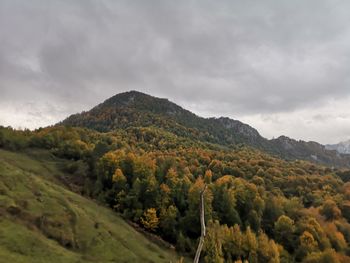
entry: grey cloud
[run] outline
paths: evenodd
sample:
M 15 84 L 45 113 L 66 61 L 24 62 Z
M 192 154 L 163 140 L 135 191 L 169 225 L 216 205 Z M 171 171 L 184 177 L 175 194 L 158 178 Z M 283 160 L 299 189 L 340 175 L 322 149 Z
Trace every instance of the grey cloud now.
M 350 62 L 350 32 L 348 11 L 350 3 L 336 0 L 282 1 L 215 1 L 117 0 L 83 0 L 79 1 L 57 0 L 1 0 L 0 8 L 0 106 L 6 102 L 26 103 L 34 98 L 37 103 L 59 105 L 72 113 L 90 108 L 108 97 L 125 90 L 135 89 L 174 100 L 180 104 L 207 115 L 228 115 L 237 118 L 261 113 L 268 114 L 286 113 L 321 105 L 330 100 L 350 98 L 349 80 Z

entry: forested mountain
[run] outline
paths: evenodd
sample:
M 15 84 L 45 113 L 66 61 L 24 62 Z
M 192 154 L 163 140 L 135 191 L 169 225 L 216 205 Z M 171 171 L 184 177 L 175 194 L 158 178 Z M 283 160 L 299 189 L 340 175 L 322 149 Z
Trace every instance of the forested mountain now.
M 37 257 L 46 258 L 59 252 L 70 260 L 82 258 L 84 262 L 102 262 L 109 258 L 113 262 L 119 262 L 112 250 L 120 243 L 126 247 L 126 256 L 136 262 L 143 262 L 143 252 L 148 255 L 149 262 L 162 262 L 169 252 L 158 247 L 151 247 L 152 253 L 147 253 L 146 241 L 143 236 L 130 240 L 127 235 L 122 237 L 117 233 L 131 233 L 127 226 L 117 230 L 122 225 L 120 217 L 130 222 L 159 242 L 173 246 L 185 259 L 193 257 L 201 231 L 199 215 L 200 194 L 204 188 L 205 219 L 207 230 L 201 260 L 207 263 L 217 262 L 284 263 L 300 262 L 313 263 L 319 262 L 344 263 L 350 262 L 350 171 L 346 169 L 348 156 L 325 150 L 319 143 L 297 141 L 283 136 L 273 140 L 264 139 L 256 130 L 241 122 L 225 118 L 202 118 L 164 99 L 160 99 L 137 92 L 126 92 L 113 97 L 89 111 L 74 115 L 57 125 L 32 131 L 0 127 L 0 168 L 0 223 L 4 222 L 4 229 L 16 229 L 16 224 L 29 229 L 23 237 L 22 248 L 12 249 L 12 244 L 7 241 L 10 232 L 3 232 L 0 236 L 0 254 L 8 258 L 33 259 Z M 31 245 L 27 238 L 34 230 L 38 240 L 52 239 L 52 251 L 40 254 L 43 249 L 39 249 L 34 256 L 23 248 Z M 78 194 L 93 199 L 117 213 L 115 218 L 87 199 L 79 199 Z M 101 247 L 106 247 L 106 252 L 102 257 L 97 255 Z M 135 255 L 131 252 L 134 246 L 143 251 Z M 103 213 L 99 222 L 95 209 Z M 82 210 L 77 207 L 77 202 L 87 207 Z M 23 166 L 22 159 L 31 166 Z M 44 153 L 44 158 L 33 153 Z M 320 161 L 332 166 L 319 165 Z
M 324 146 L 318 143 L 314 142 L 297 141 L 284 136 L 270 140 L 262 137 L 257 130 L 239 121 L 223 117 L 219 118 L 203 118 L 196 115 L 165 99 L 158 98 L 135 91 L 130 91 L 113 96 L 91 110 L 71 116 L 59 124 L 68 126 L 85 127 L 104 132 L 132 127 L 157 127 L 173 133 L 180 136 L 231 147 L 240 144 L 244 144 L 267 152 L 285 159 L 291 160 L 300 159 L 337 167 L 350 167 L 350 155 L 340 154 L 333 150 L 329 150 Z
M 62 185 L 108 206 L 125 219 L 134 222 L 145 230 L 160 237 L 173 245 L 178 252 L 189 257 L 193 257 L 200 233 L 199 214 L 199 196 L 205 185 L 205 218 L 207 229 L 201 261 L 208 263 L 217 262 L 284 263 L 299 262 L 314 263 L 318 262 L 345 263 L 350 262 L 350 170 L 332 169 L 305 161 L 285 161 L 250 147 L 242 146 L 232 148 L 179 136 L 156 127 L 127 128 L 105 133 L 87 129 L 60 126 L 41 129 L 34 131 L 17 131 L 10 128 L 0 128 L 0 148 L 7 150 L 0 153 L 0 215 L 2 227 L 0 231 L 0 254 L 14 262 L 31 257 L 40 256 L 45 258 L 59 254 L 73 260 L 83 255 L 82 262 L 119 262 L 114 251 L 117 243 L 131 252 L 134 246 L 140 246 L 135 253 L 147 253 L 142 236 L 129 242 L 129 235 L 121 236 L 117 228 L 123 225 L 119 221 L 101 210 L 95 205 L 61 189 Z M 30 230 L 38 240 L 53 239 L 48 244 L 51 250 L 42 249 L 28 250 L 31 245 Z M 18 152 L 25 152 L 45 151 L 46 158 L 34 154 L 35 165 L 28 166 Z M 155 253 L 148 252 L 149 262 L 161 261 L 165 254 L 157 249 Z M 128 257 L 136 257 L 132 262 L 146 262 L 132 253 Z M 51 170 L 53 162 L 62 162 L 61 166 Z M 12 231 L 21 245 L 9 238 Z M 46 182 L 51 175 L 57 173 L 55 181 Z M 23 231 L 14 232 L 19 222 Z M 54 257 L 61 263 L 59 256 Z

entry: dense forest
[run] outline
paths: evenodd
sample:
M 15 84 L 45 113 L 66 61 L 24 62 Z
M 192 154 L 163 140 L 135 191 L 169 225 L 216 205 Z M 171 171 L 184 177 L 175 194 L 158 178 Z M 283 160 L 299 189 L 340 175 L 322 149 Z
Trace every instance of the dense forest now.
M 193 256 L 200 236 L 199 209 L 199 196 L 202 189 L 207 185 L 205 196 L 205 215 L 207 230 L 202 258 L 206 262 L 350 262 L 350 171 L 330 168 L 301 160 L 291 161 L 282 160 L 258 150 L 240 144 L 228 147 L 178 135 L 156 127 L 128 128 L 106 132 L 100 132 L 82 128 L 56 126 L 32 131 L 20 131 L 10 128 L 0 127 L 0 147 L 13 151 L 20 151 L 30 148 L 41 148 L 49 150 L 58 157 L 75 161 L 62 168 L 71 175 L 64 179 L 78 192 L 107 205 L 128 220 L 136 223 L 146 230 L 174 245 L 178 251 L 184 255 Z

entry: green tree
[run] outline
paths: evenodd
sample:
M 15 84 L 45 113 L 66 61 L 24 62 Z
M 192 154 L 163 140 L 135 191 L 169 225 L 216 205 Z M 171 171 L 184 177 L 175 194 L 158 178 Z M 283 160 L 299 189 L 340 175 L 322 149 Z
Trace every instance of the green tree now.
M 237 224 L 232 227 L 223 226 L 224 230 L 223 231 L 223 236 L 225 240 L 225 242 L 223 242 L 223 250 L 225 257 L 226 260 L 228 260 L 232 261 L 237 260 L 243 257 L 244 256 L 243 245 L 243 234 L 240 228 Z
M 245 258 L 251 263 L 257 263 L 258 261 L 258 257 L 257 253 L 258 245 L 257 239 L 255 233 L 250 229 L 252 228 L 248 227 L 244 234 L 243 238 L 243 242 L 242 247 L 243 247 L 243 251 L 245 251 Z
M 327 200 L 326 200 L 323 206 L 320 211 L 326 218 L 328 220 L 332 220 L 337 219 L 341 217 L 341 210 L 339 209 L 334 201 L 330 199 L 329 199 Z
M 257 250 L 259 262 L 279 263 L 280 261 L 280 257 L 278 248 L 276 244 L 273 240 L 269 240 L 266 234 L 262 232 L 260 232 L 258 236 L 258 250 Z
M 281 215 L 283 216 L 280 216 L 275 224 L 274 232 L 276 241 L 283 245 L 289 252 L 291 252 L 295 249 L 294 241 L 295 235 L 294 237 L 295 228 L 294 221 L 286 215 Z
M 226 224 L 230 226 L 237 224 L 241 225 L 242 223 L 238 213 L 236 209 L 236 202 L 235 193 L 234 189 L 230 188 L 228 184 L 217 182 L 213 190 L 213 208 L 217 214 L 221 224 Z
M 299 238 L 299 242 L 300 244 L 297 253 L 296 257 L 299 261 L 309 254 L 317 250 L 318 245 L 316 241 L 311 233 L 307 231 L 304 231 L 302 235 Z
M 115 172 L 112 177 L 112 181 L 114 185 L 114 189 L 115 189 L 117 193 L 122 190 L 126 190 L 127 186 L 127 180 L 123 173 L 121 169 L 117 168 Z
M 205 185 L 204 181 L 202 177 L 198 177 L 194 184 L 193 183 L 188 192 L 188 209 L 182 223 L 187 234 L 195 236 L 200 236 L 200 221 L 199 216 L 200 198 L 200 194 L 203 189 Z M 204 197 L 205 217 L 206 223 L 212 219 L 212 211 L 213 213 L 212 204 L 213 196 L 209 187 L 205 193 Z
M 205 256 L 204 258 L 206 263 L 223 263 L 224 261 L 222 249 L 222 228 L 217 220 L 208 226 L 207 230 L 207 234 L 205 238 L 205 244 L 204 246 Z
M 169 241 L 174 242 L 176 241 L 177 231 L 176 232 L 177 226 L 177 222 L 178 210 L 175 205 L 170 205 L 168 208 L 164 209 L 164 207 L 161 211 L 160 216 L 160 228 L 165 238 L 167 238 Z

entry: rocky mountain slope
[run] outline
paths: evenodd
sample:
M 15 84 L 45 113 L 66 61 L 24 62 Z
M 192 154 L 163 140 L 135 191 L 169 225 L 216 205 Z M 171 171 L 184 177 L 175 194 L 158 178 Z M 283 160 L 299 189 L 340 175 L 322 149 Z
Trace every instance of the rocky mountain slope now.
M 341 154 L 350 154 L 350 140 L 346 141 L 344 141 L 337 144 L 331 145 L 326 145 L 326 149 L 330 150 L 334 150 Z

